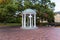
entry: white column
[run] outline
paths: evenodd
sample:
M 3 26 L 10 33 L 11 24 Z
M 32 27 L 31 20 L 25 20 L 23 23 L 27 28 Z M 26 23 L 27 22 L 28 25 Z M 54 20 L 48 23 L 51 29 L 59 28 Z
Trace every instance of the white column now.
M 26 27 L 26 14 L 24 14 L 24 27 Z
M 32 18 L 32 28 L 33 26 L 33 16 Z
M 31 27 L 31 13 L 30 15 L 30 29 Z
M 34 27 L 36 27 L 36 14 L 34 14 Z
M 24 27 L 24 23 L 23 25 L 24 22 L 24 18 L 22 13 L 22 27 Z

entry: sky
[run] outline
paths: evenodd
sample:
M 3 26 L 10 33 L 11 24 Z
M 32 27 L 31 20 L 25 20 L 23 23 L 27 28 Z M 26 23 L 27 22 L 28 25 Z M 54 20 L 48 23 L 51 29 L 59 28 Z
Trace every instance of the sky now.
M 56 5 L 55 8 L 54 12 L 56 12 L 60 11 L 60 0 L 52 0 L 50 1 L 55 2 Z

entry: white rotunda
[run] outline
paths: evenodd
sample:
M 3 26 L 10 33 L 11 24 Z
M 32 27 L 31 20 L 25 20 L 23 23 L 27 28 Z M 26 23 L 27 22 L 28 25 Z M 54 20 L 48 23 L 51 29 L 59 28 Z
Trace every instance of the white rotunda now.
M 36 25 L 36 11 L 31 9 L 27 9 L 23 11 L 22 12 L 22 27 L 20 28 L 27 29 L 33 29 L 37 28 Z

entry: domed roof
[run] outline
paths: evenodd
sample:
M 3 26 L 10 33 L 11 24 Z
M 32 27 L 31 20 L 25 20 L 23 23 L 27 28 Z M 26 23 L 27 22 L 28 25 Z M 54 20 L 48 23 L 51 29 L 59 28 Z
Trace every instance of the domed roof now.
M 27 9 L 21 12 L 24 14 L 36 14 L 36 11 L 31 9 Z

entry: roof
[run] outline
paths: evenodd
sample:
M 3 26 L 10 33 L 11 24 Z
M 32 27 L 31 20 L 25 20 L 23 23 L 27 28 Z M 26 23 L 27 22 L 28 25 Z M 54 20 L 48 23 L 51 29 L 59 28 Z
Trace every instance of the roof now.
M 27 9 L 21 12 L 24 14 L 36 14 L 36 11 L 32 9 Z

